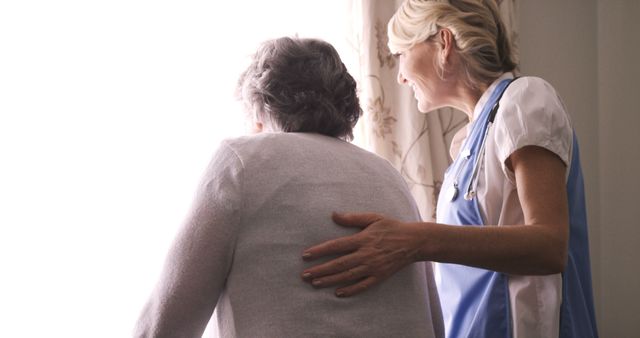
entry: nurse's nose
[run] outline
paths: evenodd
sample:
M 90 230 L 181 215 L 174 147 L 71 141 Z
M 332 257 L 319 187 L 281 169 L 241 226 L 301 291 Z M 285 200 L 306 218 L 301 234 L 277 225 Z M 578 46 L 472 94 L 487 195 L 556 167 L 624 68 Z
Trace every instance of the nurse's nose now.
M 401 71 L 398 71 L 397 78 L 397 82 L 402 85 L 407 83 L 407 81 L 402 74 Z

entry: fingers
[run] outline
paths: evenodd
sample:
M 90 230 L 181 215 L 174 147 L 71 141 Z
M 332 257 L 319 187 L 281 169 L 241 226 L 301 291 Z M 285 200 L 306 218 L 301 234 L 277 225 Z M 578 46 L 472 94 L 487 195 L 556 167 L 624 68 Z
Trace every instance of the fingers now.
M 368 257 L 372 250 L 371 245 L 365 250 L 362 247 L 368 237 L 361 235 L 370 229 L 357 234 L 328 241 L 307 249 L 303 254 L 303 259 L 307 261 L 330 255 L 344 255 L 319 265 L 306 269 L 302 274 L 303 280 L 309 282 L 315 287 L 321 288 L 352 283 L 351 285 L 338 288 L 335 294 L 339 297 L 349 297 L 365 291 L 385 278 L 384 267 L 371 270 L 371 265 L 363 262 L 363 258 Z M 372 224 L 384 220 L 384 215 L 373 213 L 332 213 L 332 220 L 339 225 L 350 227 L 366 228 Z M 380 261 L 374 259 L 373 262 Z
M 348 269 L 342 272 L 335 274 L 319 278 L 314 278 L 310 283 L 315 287 L 321 288 L 328 287 L 343 284 L 350 282 L 358 281 L 367 276 L 368 270 L 366 266 L 360 265 L 353 268 Z
M 322 264 L 315 266 L 305 270 L 302 275 L 303 279 L 308 281 L 314 279 L 331 275 L 334 275 L 342 273 L 359 265 L 359 262 L 354 255 L 347 255 L 332 260 Z
M 358 246 L 354 237 L 355 236 L 347 236 L 322 243 L 312 247 L 305 250 L 302 256 L 304 260 L 312 260 L 323 256 L 340 254 L 349 253 L 355 250 Z
M 349 297 L 360 293 L 365 291 L 369 289 L 375 285 L 378 284 L 379 280 L 376 276 L 370 276 L 355 284 L 345 287 L 337 289 L 335 293 L 337 297 Z
M 351 252 L 357 249 L 356 236 L 349 236 L 328 241 L 307 249 L 303 254 L 303 259 L 308 260 L 312 260 L 324 256 L 334 254 L 342 254 Z M 365 228 L 369 225 L 383 219 L 382 215 L 374 213 L 346 213 L 342 214 L 333 212 L 332 219 L 338 224 L 344 226 Z
M 303 279 L 310 281 L 313 286 L 317 288 L 323 288 L 353 282 L 357 282 L 351 285 L 337 289 L 335 293 L 336 297 L 349 297 L 364 292 L 378 283 L 380 279 L 378 277 L 369 275 L 369 268 L 364 265 L 357 265 L 353 259 L 347 259 L 341 260 L 340 258 L 335 260 L 313 268 L 308 270 L 303 273 Z M 334 273 L 324 273 L 328 271 L 337 271 Z
M 333 221 L 338 224 L 343 226 L 365 228 L 371 224 L 383 219 L 383 215 L 375 213 L 339 213 L 333 212 L 332 217 Z

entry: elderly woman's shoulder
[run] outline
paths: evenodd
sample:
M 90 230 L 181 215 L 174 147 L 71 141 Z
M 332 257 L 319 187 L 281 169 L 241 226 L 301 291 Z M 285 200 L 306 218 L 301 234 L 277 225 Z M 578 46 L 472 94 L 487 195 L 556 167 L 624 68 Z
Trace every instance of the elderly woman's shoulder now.
M 337 138 L 314 133 L 265 132 L 261 133 L 227 139 L 222 142 L 224 147 L 233 152 L 243 161 L 251 161 L 258 160 L 262 161 L 277 158 L 281 160 L 286 157 L 291 159 L 296 158 L 309 158 L 313 157 L 332 158 L 349 158 L 361 161 L 371 161 L 373 165 L 377 161 L 387 162 L 377 155 L 346 141 Z
M 337 152 L 348 151 L 365 151 L 350 143 L 337 138 L 314 133 L 271 132 L 263 132 L 257 134 L 247 135 L 223 140 L 221 143 L 243 157 L 249 157 L 259 153 L 263 157 L 285 154 L 292 156 L 303 153 L 311 153 L 321 151 L 333 151 Z
M 309 146 L 315 144 L 341 144 L 348 143 L 339 139 L 314 133 L 277 132 L 262 132 L 255 134 L 247 135 L 224 139 L 222 143 L 233 148 L 256 147 L 273 147 L 286 146 L 290 147 L 303 146 Z

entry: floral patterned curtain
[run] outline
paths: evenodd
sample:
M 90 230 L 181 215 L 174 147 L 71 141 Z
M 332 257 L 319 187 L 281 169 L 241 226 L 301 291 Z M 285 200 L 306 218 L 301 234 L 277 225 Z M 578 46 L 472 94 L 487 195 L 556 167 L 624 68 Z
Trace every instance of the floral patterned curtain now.
M 417 103 L 410 88 L 396 83 L 398 63 L 387 47 L 387 23 L 403 0 L 353 0 L 352 7 L 354 17 L 352 37 L 354 41 L 352 45 L 358 56 L 359 71 L 356 75 L 359 81 L 361 99 L 364 115 L 356 135 L 365 147 L 390 161 L 401 173 L 408 183 L 410 190 L 417 202 L 422 218 L 426 221 L 434 220 L 437 199 L 445 172 L 452 159 L 449 153 L 449 146 L 460 142 L 466 135 L 465 125 L 468 121 L 466 115 L 453 109 L 442 109 L 426 114 L 417 111 Z M 517 37 L 515 33 L 515 10 L 516 0 L 503 0 L 498 2 L 507 27 L 511 32 L 514 42 Z

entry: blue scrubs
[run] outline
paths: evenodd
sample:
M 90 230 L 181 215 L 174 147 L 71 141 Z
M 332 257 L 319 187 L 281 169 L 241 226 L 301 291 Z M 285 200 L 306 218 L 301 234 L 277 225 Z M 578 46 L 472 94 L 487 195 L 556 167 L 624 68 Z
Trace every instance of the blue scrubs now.
M 438 263 L 439 275 L 438 286 L 444 318 L 446 338 L 475 337 L 497 338 L 513 336 L 509 295 L 508 276 L 498 272 L 460 265 Z M 583 338 L 597 337 L 592 294 L 583 181 L 580 167 L 578 147 L 574 134 L 573 147 L 573 156 L 567 184 L 570 218 L 570 232 L 568 260 L 565 271 L 562 275 L 562 302 L 560 312 L 560 328 L 559 337 Z M 490 111 L 503 92 L 512 80 L 508 79 L 500 82 L 483 108 L 462 148 L 461 152 L 446 172 L 437 207 L 437 222 L 452 225 L 484 225 L 477 199 L 465 200 L 464 195 L 470 183 L 474 165 L 478 156 L 489 124 Z

